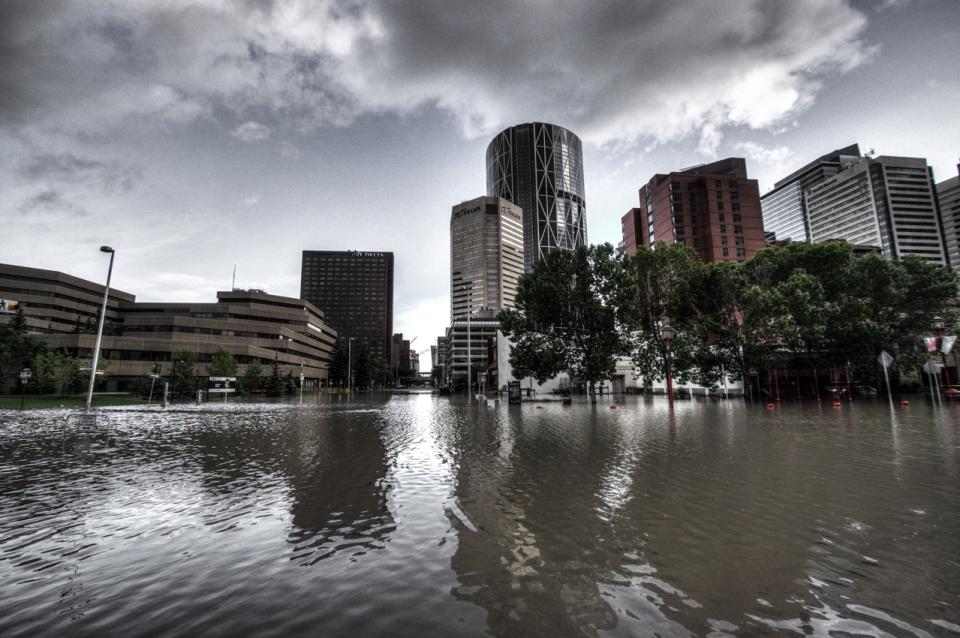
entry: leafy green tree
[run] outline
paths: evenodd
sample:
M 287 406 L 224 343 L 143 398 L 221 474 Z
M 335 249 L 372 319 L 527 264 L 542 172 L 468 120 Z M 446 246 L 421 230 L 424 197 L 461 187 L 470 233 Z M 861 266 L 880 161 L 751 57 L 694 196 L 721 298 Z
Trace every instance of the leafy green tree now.
M 219 347 L 213 354 L 207 369 L 209 376 L 226 377 L 232 377 L 236 376 L 237 364 L 234 356 L 223 348 Z
M 71 390 L 80 374 L 80 364 L 78 360 L 65 352 L 45 349 L 35 355 L 32 367 L 33 375 L 32 381 L 36 384 L 36 391 L 42 393 L 54 393 L 62 395 Z
M 26 322 L 21 303 L 18 307 L 9 324 L 0 325 L 0 391 L 5 392 L 13 388 L 19 384 L 19 370 L 30 366 L 36 354 L 43 350 L 43 344 L 35 341 L 28 336 Z
M 563 372 L 586 382 L 592 400 L 596 402 L 595 383 L 613 377 L 617 357 L 626 350 L 626 340 L 618 314 L 620 306 L 618 302 L 626 287 L 623 264 L 613 256 L 613 247 L 607 243 L 599 246 L 580 247 L 573 251 L 553 250 L 537 263 L 533 271 L 522 276 L 519 282 L 515 309 L 500 311 L 501 330 L 515 343 L 510 361 L 515 377 L 534 376 L 540 383 Z
M 370 387 L 371 379 L 371 367 L 366 347 L 361 347 L 354 363 L 354 368 L 353 372 L 354 378 L 354 383 L 357 389 L 366 390 Z
M 271 373 L 266 382 L 266 395 L 270 397 L 277 397 L 281 396 L 283 392 L 282 381 L 279 370 L 279 365 L 276 359 L 271 364 Z
M 297 383 L 293 376 L 292 371 L 288 370 L 284 376 L 283 376 L 281 388 L 282 394 L 285 396 L 290 396 L 297 393 Z
M 877 382 L 881 372 L 875 361 L 882 349 L 892 353 L 901 369 L 912 369 L 924 358 L 918 347 L 922 336 L 929 333 L 933 316 L 947 316 L 948 303 L 957 296 L 956 273 L 912 256 L 896 261 L 875 253 L 858 259 L 845 241 L 818 244 L 798 244 L 764 249 L 744 264 L 716 264 L 708 266 L 708 276 L 697 303 L 706 326 L 727 369 L 746 376 L 750 369 L 836 367 L 851 365 L 855 378 Z
M 331 387 L 345 387 L 348 371 L 348 355 L 346 346 L 344 346 L 342 341 L 338 339 L 334 351 L 334 355 L 329 367 L 328 374 L 329 383 Z
M 658 243 L 654 249 L 640 248 L 635 255 L 626 259 L 625 269 L 627 274 L 624 294 L 617 298 L 622 307 L 621 313 L 630 335 L 630 347 L 634 368 L 639 376 L 648 381 L 663 379 L 666 375 L 666 344 L 663 339 L 663 328 L 669 324 L 674 330 L 674 337 L 670 345 L 671 368 L 674 377 L 682 382 L 693 379 L 709 386 L 717 377 L 716 361 L 708 346 L 708 335 L 697 300 L 704 287 L 706 275 L 705 265 L 697 259 L 689 248 L 681 244 Z
M 926 360 L 927 355 L 920 346 L 923 337 L 932 335 L 932 319 L 937 316 L 946 319 L 948 334 L 956 333 L 956 317 L 950 307 L 957 297 L 957 273 L 951 268 L 938 266 L 915 256 L 909 256 L 899 260 L 889 260 L 877 254 L 854 260 L 844 277 L 845 294 L 840 299 L 836 320 L 830 325 L 831 347 L 836 359 L 849 361 L 859 378 L 867 378 L 878 384 L 882 374 L 875 362 L 881 350 L 886 350 L 895 356 L 895 367 L 904 370 L 914 369 Z
M 183 349 L 174 351 L 171 356 L 172 366 L 172 378 L 173 386 L 172 390 L 175 395 L 180 396 L 192 397 L 195 391 L 196 379 L 196 370 L 197 354 L 190 350 Z
M 244 374 L 240 381 L 241 391 L 248 394 L 259 391 L 263 382 L 262 377 L 263 367 L 261 363 L 258 359 L 253 359 L 248 365 Z
M 370 366 L 371 383 L 378 387 L 389 387 L 393 385 L 393 374 L 389 364 L 383 358 L 375 357 L 371 359 Z

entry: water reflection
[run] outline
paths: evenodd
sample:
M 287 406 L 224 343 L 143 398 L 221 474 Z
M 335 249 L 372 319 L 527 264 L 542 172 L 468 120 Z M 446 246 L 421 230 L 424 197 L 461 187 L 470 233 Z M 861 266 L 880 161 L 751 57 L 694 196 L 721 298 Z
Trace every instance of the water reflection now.
M 960 628 L 960 475 L 955 461 L 960 417 L 955 406 L 934 410 L 921 404 L 891 412 L 886 404 L 860 403 L 837 410 L 808 403 L 768 410 L 735 402 L 678 402 L 672 414 L 662 401 L 630 400 L 618 406 L 555 405 L 483 408 L 427 395 L 376 400 L 336 400 L 309 407 L 241 404 L 164 412 L 135 409 L 110 411 L 114 435 L 85 444 L 62 430 L 62 412 L 5 413 L 0 436 L 0 635 L 103 634 L 466 635 L 767 635 L 778 634 L 945 635 Z
M 295 546 L 291 560 L 303 565 L 311 565 L 339 551 L 345 551 L 354 557 L 362 556 L 371 550 L 382 548 L 395 526 L 387 506 L 387 457 L 379 426 L 370 423 L 368 411 L 340 410 L 336 427 L 327 422 L 316 427 L 299 427 L 287 431 L 283 441 L 282 468 L 291 485 L 290 506 L 293 527 L 287 539 Z
M 898 598 L 904 585 L 924 593 L 915 600 L 929 615 L 916 624 L 933 623 L 945 610 L 927 601 L 945 598 L 954 618 L 958 602 L 951 588 L 960 582 L 957 562 L 951 558 L 930 573 L 938 554 L 953 557 L 960 546 L 953 537 L 926 538 L 922 549 L 913 546 L 927 510 L 909 505 L 936 499 L 957 522 L 956 499 L 944 487 L 957 476 L 952 466 L 940 466 L 928 421 L 910 418 L 892 424 L 888 410 L 833 414 L 811 406 L 784 417 L 729 404 L 684 404 L 672 415 L 640 404 L 616 411 L 586 407 L 578 411 L 509 409 L 479 423 L 457 452 L 456 498 L 476 530 L 460 525 L 459 548 L 451 563 L 462 582 L 455 595 L 486 608 L 493 634 L 510 635 L 536 627 L 539 635 L 697 635 L 793 629 L 799 632 L 862 631 L 879 635 L 912 629 L 915 625 L 866 604 L 850 606 L 853 599 L 875 604 Z M 892 453 L 893 471 L 885 462 L 884 449 Z M 917 569 L 918 554 L 929 568 Z

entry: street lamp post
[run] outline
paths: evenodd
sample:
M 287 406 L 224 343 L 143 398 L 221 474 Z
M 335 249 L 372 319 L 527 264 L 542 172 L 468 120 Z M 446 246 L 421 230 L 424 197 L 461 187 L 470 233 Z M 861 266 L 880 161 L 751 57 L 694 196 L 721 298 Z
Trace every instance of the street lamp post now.
M 354 337 L 348 337 L 348 369 L 347 384 L 348 394 L 352 394 L 352 342 L 354 339 Z
M 671 326 L 667 325 L 660 329 L 666 352 L 665 362 L 667 390 L 668 399 L 670 408 L 672 409 L 674 400 L 673 394 L 671 360 L 671 343 L 675 335 L 675 331 Z
M 87 412 L 91 411 L 92 398 L 98 362 L 107 305 L 109 289 L 115 252 L 111 247 L 105 245 L 100 247 L 100 251 L 111 254 L 108 269 L 108 273 L 103 298 L 95 344 L 91 365 L 91 369 L 85 407 Z
M 466 291 L 467 295 L 467 374 L 466 378 L 467 382 L 467 392 L 468 402 L 472 402 L 471 392 L 472 386 L 472 368 L 471 364 L 472 352 L 471 327 L 472 303 L 472 287 L 463 284 L 459 289 Z

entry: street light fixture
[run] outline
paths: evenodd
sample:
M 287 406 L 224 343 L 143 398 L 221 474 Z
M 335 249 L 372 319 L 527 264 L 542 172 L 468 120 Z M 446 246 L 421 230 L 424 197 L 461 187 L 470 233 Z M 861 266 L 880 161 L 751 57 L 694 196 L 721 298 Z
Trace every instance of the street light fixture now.
M 666 354 L 665 360 L 667 391 L 668 399 L 670 408 L 672 409 L 674 400 L 673 394 L 671 360 L 671 343 L 675 335 L 675 331 L 670 325 L 666 325 L 661 328 L 661 335 L 665 346 Z
M 85 408 L 87 412 L 91 411 L 92 398 L 100 350 L 106 310 L 115 252 L 111 247 L 105 245 L 100 247 L 101 252 L 110 254 L 110 258 L 106 283 L 103 298 L 91 366 L 87 397 L 86 398 Z

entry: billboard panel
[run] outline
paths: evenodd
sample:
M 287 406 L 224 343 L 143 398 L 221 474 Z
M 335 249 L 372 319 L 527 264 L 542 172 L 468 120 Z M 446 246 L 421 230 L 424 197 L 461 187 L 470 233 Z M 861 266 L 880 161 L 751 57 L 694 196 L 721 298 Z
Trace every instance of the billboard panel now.
M 0 314 L 15 314 L 19 306 L 19 301 L 15 300 L 5 299 L 0 299 Z
M 237 381 L 236 377 L 209 377 L 208 382 L 208 392 L 213 393 L 235 393 L 236 389 Z

